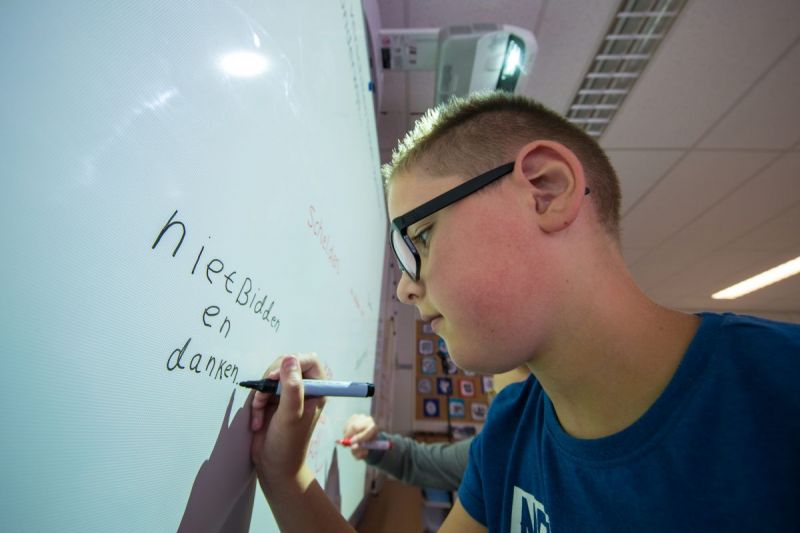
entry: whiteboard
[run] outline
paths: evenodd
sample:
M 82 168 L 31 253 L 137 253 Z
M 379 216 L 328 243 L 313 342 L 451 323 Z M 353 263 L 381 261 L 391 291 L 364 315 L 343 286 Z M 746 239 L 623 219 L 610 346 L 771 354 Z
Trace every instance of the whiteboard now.
M 132 2 L 4 2 L 0 8 L 0 62 L 3 66 L 0 141 L 3 304 L 0 308 L 2 440 L 0 516 L 7 531 L 173 531 L 203 524 L 206 529 L 271 531 L 277 528 L 250 469 L 245 391 L 234 382 L 260 377 L 267 365 L 283 352 L 317 351 L 328 365 L 333 379 L 372 381 L 386 224 L 362 13 L 358 0 L 192 2 L 139 0 Z M 346 454 L 334 454 L 334 441 L 350 413 L 370 411 L 369 399 L 330 399 L 312 441 L 307 461 L 347 518 L 364 496 L 364 466 Z

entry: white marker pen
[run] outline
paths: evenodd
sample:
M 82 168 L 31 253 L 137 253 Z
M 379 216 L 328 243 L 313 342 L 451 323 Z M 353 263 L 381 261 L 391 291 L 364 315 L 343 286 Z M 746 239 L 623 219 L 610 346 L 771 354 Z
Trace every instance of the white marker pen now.
M 353 382 L 307 379 L 303 379 L 304 391 L 305 396 L 361 397 L 372 397 L 374 394 L 374 384 L 363 382 Z M 280 396 L 281 392 L 280 380 L 264 379 L 255 381 L 243 381 L 239 383 L 240 386 Z

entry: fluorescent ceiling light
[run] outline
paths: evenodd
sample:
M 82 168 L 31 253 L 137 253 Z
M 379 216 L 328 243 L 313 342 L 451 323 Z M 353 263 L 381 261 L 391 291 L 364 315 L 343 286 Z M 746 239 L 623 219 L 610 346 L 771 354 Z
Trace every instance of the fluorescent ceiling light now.
M 800 256 L 743 281 L 716 293 L 712 295 L 712 299 L 735 299 L 800 273 Z

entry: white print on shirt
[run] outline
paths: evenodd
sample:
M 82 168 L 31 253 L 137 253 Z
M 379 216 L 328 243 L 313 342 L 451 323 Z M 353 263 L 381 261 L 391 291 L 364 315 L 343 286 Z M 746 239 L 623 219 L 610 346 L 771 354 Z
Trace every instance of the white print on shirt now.
M 514 485 L 510 530 L 511 533 L 551 533 L 551 528 L 548 514 L 546 512 L 543 504 L 536 499 L 533 495 L 526 492 Z

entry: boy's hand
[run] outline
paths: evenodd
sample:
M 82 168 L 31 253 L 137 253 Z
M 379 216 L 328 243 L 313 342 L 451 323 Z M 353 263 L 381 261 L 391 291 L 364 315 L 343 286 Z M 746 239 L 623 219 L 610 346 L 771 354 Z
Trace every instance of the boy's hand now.
M 281 380 L 281 395 L 277 396 L 267 393 L 257 392 L 253 395 L 250 428 L 253 433 L 251 447 L 251 458 L 262 484 L 279 483 L 298 478 L 303 467 L 309 441 L 325 401 L 324 397 L 304 398 L 302 379 L 326 379 L 325 372 L 315 354 L 298 354 L 284 356 L 276 360 L 264 374 L 264 378 Z
M 379 429 L 371 416 L 360 414 L 355 414 L 350 417 L 345 425 L 343 438 L 350 438 L 351 442 L 350 450 L 353 456 L 358 459 L 364 459 L 370 451 L 360 447 L 359 444 L 373 440 L 379 434 Z

